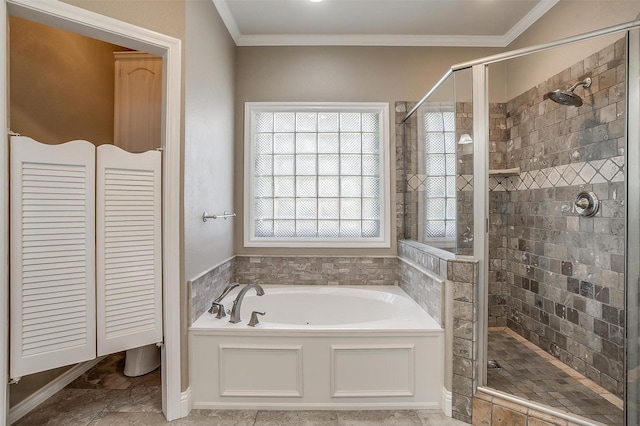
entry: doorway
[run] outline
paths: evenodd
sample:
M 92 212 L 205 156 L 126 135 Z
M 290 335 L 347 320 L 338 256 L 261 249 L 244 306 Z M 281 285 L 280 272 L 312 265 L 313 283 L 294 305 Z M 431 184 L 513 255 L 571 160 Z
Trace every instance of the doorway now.
M 0 72 L 0 95 L 7 99 L 6 75 L 7 69 L 6 33 L 9 14 L 136 50 L 146 51 L 163 58 L 163 101 L 162 106 L 163 190 L 163 274 L 164 346 L 162 352 L 162 372 L 163 412 L 169 421 L 188 414 L 188 400 L 181 395 L 180 361 L 180 319 L 179 291 L 180 249 L 179 244 L 180 166 L 181 54 L 180 40 L 59 2 L 35 2 L 26 0 L 7 0 L 0 5 L 0 56 L 5 65 Z M 0 371 L 7 378 L 8 330 L 7 324 L 8 310 L 8 188 L 6 184 L 8 175 L 8 149 L 7 138 L 0 138 L 0 168 L 5 184 L 0 187 L 0 197 L 3 206 L 0 210 L 0 222 L 3 231 L 0 246 L 1 270 L 5 271 L 0 277 L 0 315 L 5 318 L 4 327 L 0 328 L 0 340 L 4 346 L 0 353 Z M 8 411 L 7 402 L 8 387 L 3 385 L 0 389 L 1 419 L 0 424 L 6 424 Z M 8 131 L 8 112 L 5 101 L 0 108 L 0 124 Z

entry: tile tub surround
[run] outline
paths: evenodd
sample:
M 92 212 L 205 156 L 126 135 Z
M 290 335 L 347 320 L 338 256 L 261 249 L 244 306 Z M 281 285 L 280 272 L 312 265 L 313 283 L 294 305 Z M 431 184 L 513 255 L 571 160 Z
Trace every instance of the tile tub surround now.
M 445 310 L 442 301 L 445 300 L 445 280 L 429 272 L 412 262 L 400 257 L 399 267 L 400 287 L 428 313 L 433 318 L 443 327 L 445 327 Z
M 191 303 L 190 306 L 191 310 L 190 315 L 192 323 L 211 307 L 211 302 L 220 294 L 227 284 L 233 281 L 233 275 L 235 259 L 231 258 L 212 268 L 212 269 L 189 282 Z
M 414 264 L 434 275 L 445 280 L 445 287 L 450 288 L 453 298 L 450 316 L 445 312 L 442 316 L 451 318 L 452 324 L 445 324 L 445 328 L 452 333 L 451 366 L 452 417 L 471 424 L 472 416 L 472 396 L 474 387 L 478 384 L 477 369 L 477 361 L 474 355 L 477 351 L 477 340 L 476 329 L 477 317 L 476 313 L 477 307 L 476 293 L 478 276 L 478 262 L 456 256 L 449 252 L 409 240 L 398 241 L 398 248 L 400 261 L 407 260 L 407 265 Z M 404 290 L 422 306 L 420 293 L 414 290 L 410 285 Z
M 246 283 L 292 285 L 398 285 L 398 257 L 313 257 L 291 256 L 236 256 L 234 267 L 234 280 L 242 284 Z
M 454 417 L 467 422 L 471 422 L 471 394 L 473 385 L 476 381 L 473 356 L 476 339 L 474 334 L 475 318 L 475 305 L 474 290 L 477 277 L 477 263 L 467 259 L 457 259 L 452 253 L 429 247 L 413 241 L 399 241 L 399 256 L 380 258 L 315 257 L 251 256 L 238 256 L 230 261 L 231 267 L 226 263 L 215 268 L 192 283 L 192 296 L 197 294 L 200 299 L 192 298 L 192 312 L 204 312 L 214 297 L 218 294 L 225 283 L 235 281 L 242 283 L 286 284 L 349 285 L 367 284 L 372 285 L 384 284 L 399 285 L 434 318 L 443 318 L 442 299 L 443 288 L 451 288 L 454 295 L 452 310 L 452 324 L 453 344 L 452 367 L 454 374 L 452 391 Z M 218 289 L 207 293 L 199 288 L 207 283 L 217 283 Z M 435 304 L 433 299 L 437 293 L 440 304 Z M 429 279 L 425 281 L 423 275 L 428 275 Z M 413 279 L 404 275 L 413 275 Z M 234 272 L 229 275 L 229 268 Z
M 606 389 L 619 396 L 623 393 L 625 199 L 624 167 L 625 127 L 625 40 L 621 39 L 506 103 L 507 129 L 510 134 L 503 168 L 520 167 L 519 176 L 490 179 L 491 265 L 489 326 L 507 326 Z M 543 97 L 549 91 L 564 87 L 590 76 L 593 81 L 592 87 L 578 89 L 585 103 L 580 108 L 561 106 Z M 601 210 L 594 218 L 579 217 L 572 203 L 580 191 L 594 191 L 601 200 Z
M 226 285 L 232 282 L 266 284 L 297 285 L 399 285 L 397 257 L 326 257 L 236 256 L 225 261 L 188 283 L 190 287 L 191 312 L 190 317 L 192 323 L 210 308 L 211 303 L 222 291 Z

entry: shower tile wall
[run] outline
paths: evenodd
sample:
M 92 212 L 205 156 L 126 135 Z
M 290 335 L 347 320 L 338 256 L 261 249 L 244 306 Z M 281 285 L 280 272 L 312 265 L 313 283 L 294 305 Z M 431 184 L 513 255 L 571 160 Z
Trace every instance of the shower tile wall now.
M 402 121 L 407 114 L 417 103 L 400 101 L 395 103 L 395 114 L 396 132 L 395 136 L 396 146 L 396 219 L 397 235 L 399 240 L 406 239 L 418 240 L 418 200 L 419 194 L 417 190 L 418 183 L 417 179 L 419 153 L 417 143 L 417 119 L 415 115 L 402 125 Z M 409 187 L 409 180 L 411 176 L 416 176 L 412 182 L 413 186 Z
M 623 391 L 625 185 L 624 181 L 625 113 L 625 40 L 621 39 L 506 103 L 506 126 L 509 132 L 505 158 L 492 156 L 492 166 L 507 168 L 520 167 L 520 175 L 490 179 L 491 256 L 490 325 L 506 325 L 608 390 L 620 396 Z M 586 102 L 580 107 L 561 106 L 543 98 L 544 94 L 557 88 L 564 88 L 587 77 L 593 78 L 592 87 L 576 89 Z M 585 190 L 595 192 L 602 202 L 600 213 L 591 218 L 580 217 L 572 204 L 578 193 Z M 491 145 L 502 142 L 492 138 Z
M 456 195 L 457 215 L 457 248 L 456 253 L 462 255 L 473 255 L 473 148 L 473 144 L 456 144 L 457 158 L 457 191 Z M 464 134 L 473 135 L 473 104 L 470 102 L 456 102 L 456 141 Z
M 507 326 L 508 309 L 507 298 L 511 291 L 511 287 L 507 279 L 507 265 L 506 261 L 507 239 L 507 224 L 511 205 L 509 204 L 510 194 L 503 191 L 492 190 L 489 194 L 489 270 L 488 327 Z M 511 132 L 507 128 L 507 120 L 506 103 L 494 103 L 490 105 L 489 118 L 489 170 L 498 170 L 507 168 L 507 147 Z M 497 178 L 490 176 L 490 189 Z

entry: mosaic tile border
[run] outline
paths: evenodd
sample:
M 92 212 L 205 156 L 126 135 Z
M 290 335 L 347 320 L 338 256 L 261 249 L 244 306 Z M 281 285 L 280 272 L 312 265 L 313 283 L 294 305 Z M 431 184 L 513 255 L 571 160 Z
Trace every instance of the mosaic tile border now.
M 489 187 L 491 191 L 519 191 L 544 188 L 554 188 L 588 184 L 619 182 L 624 181 L 624 156 L 618 156 L 607 159 L 584 162 L 579 162 L 536 170 L 522 172 L 517 176 L 489 177 Z
M 406 178 L 407 182 L 407 189 L 412 192 L 419 191 L 426 191 L 426 185 L 425 181 L 428 175 L 422 174 L 407 174 Z M 458 191 L 473 191 L 473 175 L 457 175 L 456 184 Z
M 516 176 L 489 176 L 489 191 L 520 191 L 532 189 L 563 187 L 577 185 L 618 182 L 624 181 L 624 156 L 618 156 L 607 159 L 584 162 L 579 162 L 542 169 L 523 172 Z M 422 174 L 407 174 L 407 186 L 409 191 L 426 191 L 425 183 L 426 175 Z M 473 175 L 457 175 L 457 191 L 473 191 Z

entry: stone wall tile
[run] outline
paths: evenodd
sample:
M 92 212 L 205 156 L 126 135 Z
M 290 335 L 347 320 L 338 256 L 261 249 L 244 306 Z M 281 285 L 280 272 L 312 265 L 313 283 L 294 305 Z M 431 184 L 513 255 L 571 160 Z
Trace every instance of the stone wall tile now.
M 503 168 L 520 167 L 520 175 L 515 177 L 505 192 L 490 192 L 490 269 L 489 324 L 500 324 L 500 315 L 506 316 L 508 326 L 577 369 L 608 383 L 609 389 L 622 386 L 615 380 L 610 361 L 606 374 L 594 367 L 594 362 L 604 369 L 603 358 L 615 359 L 622 350 L 621 310 L 624 306 L 624 156 L 625 87 L 624 70 L 625 39 L 621 39 L 504 104 L 507 117 L 505 123 L 510 134 Z M 580 108 L 561 106 L 545 99 L 540 95 L 557 88 L 564 88 L 588 76 L 593 80 L 592 87 L 575 89 L 586 101 Z M 577 193 L 584 190 L 594 191 L 602 201 L 600 212 L 594 218 L 583 218 L 576 214 L 573 203 Z M 503 298 L 503 281 L 510 289 Z M 505 281 L 505 273 L 511 274 L 509 280 Z

